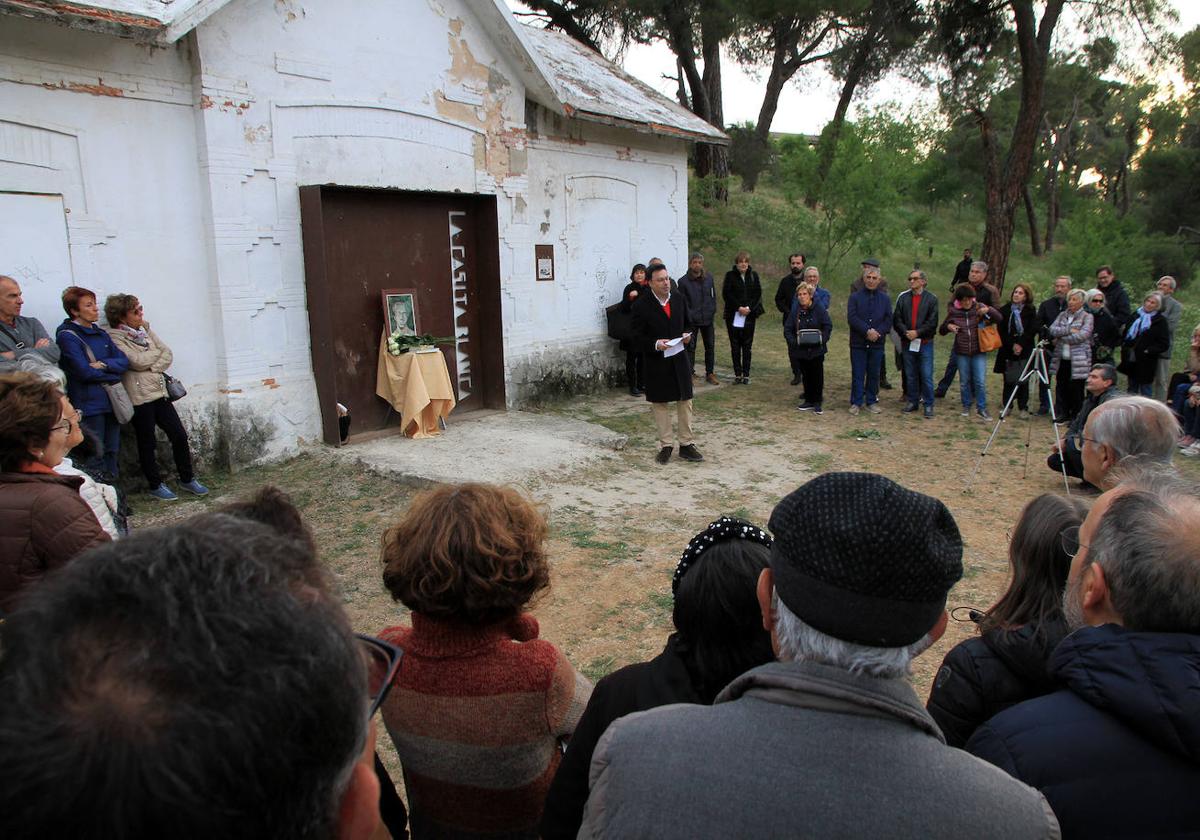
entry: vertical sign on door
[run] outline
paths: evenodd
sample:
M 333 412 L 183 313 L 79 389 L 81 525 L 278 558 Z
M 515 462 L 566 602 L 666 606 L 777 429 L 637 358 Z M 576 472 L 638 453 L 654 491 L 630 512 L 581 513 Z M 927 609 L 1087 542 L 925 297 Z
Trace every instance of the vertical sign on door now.
M 468 322 L 468 278 L 466 270 L 466 246 L 463 239 L 463 230 L 456 221 L 468 214 L 462 211 L 450 211 L 448 217 L 450 234 L 451 276 L 453 300 L 454 324 L 457 371 L 457 394 L 459 402 L 465 400 L 472 392 L 472 380 L 469 354 L 470 336 Z

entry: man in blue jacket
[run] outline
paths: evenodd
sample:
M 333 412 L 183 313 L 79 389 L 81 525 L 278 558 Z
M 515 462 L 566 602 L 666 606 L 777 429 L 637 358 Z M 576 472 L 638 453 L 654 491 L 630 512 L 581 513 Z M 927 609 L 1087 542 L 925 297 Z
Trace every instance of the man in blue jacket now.
M 1064 547 L 1073 557 L 1062 605 L 1072 633 L 1055 649 L 1048 667 L 1063 689 L 1005 710 L 976 731 L 965 748 L 1043 792 L 1059 820 L 1064 837 L 1194 837 L 1200 824 L 1200 662 L 1200 534 L 1194 526 L 1200 517 L 1200 487 L 1166 470 L 1143 469 L 1097 499 L 1078 533 L 1064 532 Z
M 852 373 L 851 392 L 849 414 L 857 415 L 864 405 L 870 413 L 879 414 L 882 410 L 878 405 L 878 396 L 881 366 L 883 362 L 887 334 L 892 328 L 892 310 L 890 298 L 880 290 L 881 276 L 878 266 L 864 265 L 863 288 L 850 295 L 847 305 L 847 317 L 850 333 L 850 349 Z

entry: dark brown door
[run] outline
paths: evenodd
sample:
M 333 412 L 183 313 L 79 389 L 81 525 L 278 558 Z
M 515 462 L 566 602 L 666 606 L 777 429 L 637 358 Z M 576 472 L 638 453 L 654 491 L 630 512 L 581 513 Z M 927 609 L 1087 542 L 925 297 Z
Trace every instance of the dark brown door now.
M 476 197 L 328 187 L 302 187 L 301 195 L 306 277 L 314 370 L 321 402 L 325 441 L 336 442 L 336 402 L 351 407 L 354 433 L 372 431 L 399 421 L 388 417 L 388 403 L 375 395 L 378 345 L 384 326 L 381 289 L 415 289 L 418 332 L 456 339 L 442 348 L 458 400 L 457 413 L 487 406 L 503 405 L 502 367 L 485 357 L 484 347 L 501 355 L 503 344 L 483 339 L 485 322 L 488 335 L 500 336 L 497 254 L 493 200 Z

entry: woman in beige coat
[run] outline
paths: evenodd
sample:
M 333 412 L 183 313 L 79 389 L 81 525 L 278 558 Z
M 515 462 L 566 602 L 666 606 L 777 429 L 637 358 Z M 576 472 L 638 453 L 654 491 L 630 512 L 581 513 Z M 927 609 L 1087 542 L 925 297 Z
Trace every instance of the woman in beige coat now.
M 129 360 L 129 368 L 122 376 L 122 382 L 134 406 L 133 426 L 136 434 L 140 465 L 149 486 L 149 494 L 163 501 L 177 500 L 177 496 L 163 481 L 156 462 L 156 427 L 163 429 L 171 444 L 180 486 L 194 495 L 205 496 L 209 490 L 194 477 L 187 434 L 172 403 L 168 398 L 164 376 L 173 358 L 171 350 L 151 329 L 138 298 L 128 294 L 115 294 L 108 297 L 105 304 L 106 328 L 115 345 L 125 353 Z

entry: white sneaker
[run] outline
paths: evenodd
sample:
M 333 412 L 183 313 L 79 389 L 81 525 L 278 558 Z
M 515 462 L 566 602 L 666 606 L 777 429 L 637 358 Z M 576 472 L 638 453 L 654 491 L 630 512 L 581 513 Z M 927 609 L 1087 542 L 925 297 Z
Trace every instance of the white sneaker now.
M 1180 452 L 1181 455 L 1185 457 L 1195 457 L 1200 456 L 1200 443 L 1195 443 Z
M 849 414 L 853 416 L 857 416 L 860 412 L 860 406 L 852 404 L 849 408 Z

